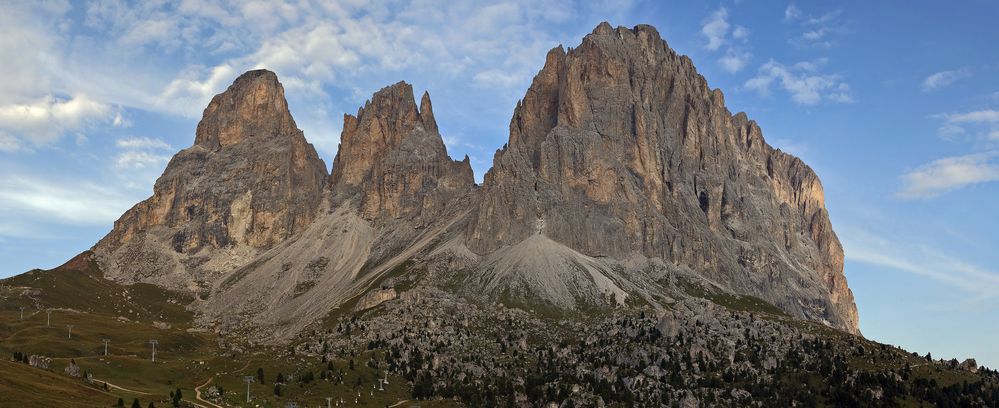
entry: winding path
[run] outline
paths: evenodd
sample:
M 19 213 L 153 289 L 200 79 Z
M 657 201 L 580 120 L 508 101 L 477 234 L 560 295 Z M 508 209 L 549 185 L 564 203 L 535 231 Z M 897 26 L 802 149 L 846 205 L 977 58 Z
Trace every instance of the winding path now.
M 223 408 L 222 406 L 218 405 L 206 400 L 201 397 L 201 388 L 206 386 L 210 384 L 214 378 L 214 376 L 208 379 L 205 383 L 195 387 L 195 399 L 203 403 L 208 404 L 209 407 L 214 408 Z M 205 407 L 201 405 L 192 401 L 188 401 L 200 406 Z
M 206 407 L 193 401 L 187 400 L 187 401 L 199 406 L 203 408 L 225 408 L 206 400 L 201 398 L 201 388 L 202 388 L 210 384 L 213 380 L 215 376 L 220 375 L 227 374 L 231 372 L 244 370 L 249 367 L 252 360 L 252 358 L 245 363 L 243 367 L 235 370 L 231 370 L 227 372 L 217 373 L 213 375 L 204 383 L 194 388 L 195 392 L 195 399 L 200 402 L 209 405 Z

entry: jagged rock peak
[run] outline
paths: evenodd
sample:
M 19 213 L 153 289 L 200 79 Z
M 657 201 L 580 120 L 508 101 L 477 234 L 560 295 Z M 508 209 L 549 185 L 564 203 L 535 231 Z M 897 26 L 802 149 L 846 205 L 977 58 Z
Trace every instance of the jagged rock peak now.
M 436 121 L 433 114 L 429 91 L 425 91 L 421 99 L 420 108 L 419 112 L 424 129 L 435 134 L 439 132 Z
M 487 254 L 540 234 L 587 256 L 623 259 L 636 255 L 662 259 L 690 269 L 734 291 L 759 296 L 798 316 L 825 322 L 852 332 L 857 332 L 857 311 L 843 275 L 843 251 L 830 225 L 818 177 L 799 160 L 766 145 L 758 126 L 743 114 L 731 115 L 720 90 L 712 90 L 687 57 L 673 52 L 652 26 L 617 27 L 602 22 L 575 48 L 554 47 L 522 100 L 517 105 L 510 123 L 510 142 L 495 155 L 493 168 L 485 175 L 482 198 L 468 233 L 467 245 L 474 253 Z
M 317 215 L 327 177 L 326 166 L 295 124 L 288 109 L 283 90 L 274 73 L 264 70 L 254 70 L 241 75 L 226 91 L 212 98 L 198 127 L 194 145 L 177 153 L 155 183 L 152 196 L 127 211 L 115 224 L 113 230 L 94 247 L 95 255 L 108 277 L 128 282 L 143 281 L 174 288 L 187 287 L 203 273 L 215 273 L 222 267 L 215 263 L 206 271 L 186 266 L 186 257 L 199 253 L 204 256 L 220 249 L 242 248 L 247 253 L 275 245 L 304 230 Z
M 443 197 L 427 198 L 444 191 L 454 192 L 470 188 L 474 181 L 468 159 L 460 162 L 451 160 L 441 137 L 433 112 L 429 93 L 424 92 L 418 109 L 415 101 L 412 85 L 401 81 L 376 92 L 355 115 L 345 114 L 341 142 L 334 162 L 330 185 L 334 196 L 343 199 L 358 196 L 362 214 L 366 219 L 409 217 L 436 212 L 448 200 Z
M 591 34 L 604 35 L 609 35 L 614 34 L 617 32 L 621 32 L 628 31 L 635 35 L 642 33 L 649 35 L 649 39 L 655 41 L 663 41 L 657 29 L 653 26 L 645 24 L 639 24 L 632 28 L 628 28 L 623 26 L 619 26 L 615 29 L 609 22 L 605 21 L 600 23 L 592 30 Z
M 427 130 L 415 103 L 412 86 L 404 80 L 378 90 L 358 111 L 356 115 L 345 114 L 341 140 L 331 176 L 333 185 L 358 185 L 370 175 L 372 159 L 401 144 L 402 140 L 419 125 Z M 437 131 L 432 112 L 428 113 L 429 120 L 433 125 L 433 132 Z M 424 103 L 428 111 L 430 105 L 429 94 L 425 94 Z
M 215 149 L 239 143 L 252 137 L 267 137 L 292 134 L 298 128 L 288 108 L 283 89 L 275 73 L 264 69 L 247 71 L 238 77 L 226 91 L 215 96 L 206 108 L 197 129 L 195 144 L 210 149 Z
M 678 73 L 675 77 L 688 83 L 683 85 L 698 93 L 711 103 L 723 107 L 723 96 L 720 90 L 710 90 L 704 77 L 697 73 L 690 59 L 673 51 L 654 26 L 638 25 L 631 29 L 621 26 L 614 28 L 607 22 L 602 22 L 589 34 L 583 38 L 579 47 L 566 49 L 560 44 L 549 51 L 543 68 L 535 77 L 529 91 L 517 105 L 511 123 L 510 144 L 525 143 L 532 145 L 539 142 L 538 138 L 524 140 L 523 135 L 542 135 L 559 125 L 583 128 L 592 127 L 592 114 L 594 110 L 604 110 L 608 107 L 591 107 L 582 94 L 582 81 L 559 82 L 586 74 L 593 86 L 610 85 L 624 78 L 647 81 L 650 74 L 663 75 L 667 69 Z M 658 72 L 648 69 L 636 72 L 632 67 L 647 65 L 657 63 Z M 571 68 L 566 64 L 569 60 L 573 61 Z M 672 91 L 669 87 L 658 92 Z M 575 72 L 562 72 L 569 69 Z M 645 95 L 646 99 L 654 95 Z

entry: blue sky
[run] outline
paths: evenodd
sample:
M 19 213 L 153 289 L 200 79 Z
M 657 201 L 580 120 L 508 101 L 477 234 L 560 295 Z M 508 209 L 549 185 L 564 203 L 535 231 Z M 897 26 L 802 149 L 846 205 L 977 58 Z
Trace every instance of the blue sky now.
M 201 109 L 242 71 L 263 66 L 277 72 L 285 86 L 294 117 L 329 166 L 336 151 L 343 113 L 355 111 L 374 90 L 403 79 L 431 93 L 440 127 L 453 158 L 469 154 L 479 181 L 490 165 L 493 152 L 506 142 L 510 115 L 552 46 L 574 46 L 602 20 L 629 27 L 642 22 L 656 26 L 672 48 L 691 57 L 711 85 L 722 89 L 732 112 L 744 111 L 760 123 L 767 141 L 802 157 L 822 177 L 833 224 L 846 249 L 846 272 L 860 311 L 862 332 L 870 338 L 940 357 L 972 358 L 999 368 L 999 162 L 999 3 L 988 1 L 942 2 L 796 1 L 647 2 L 622 0 L 607 3 L 537 0 L 480 3 L 463 0 L 324 3 L 190 0 L 177 2 L 61 1 L 5 2 L 0 18 L 0 155 L 0 277 L 38 267 L 51 268 L 94 244 L 126 208 L 151 194 L 152 184 L 174 152 L 191 144 Z

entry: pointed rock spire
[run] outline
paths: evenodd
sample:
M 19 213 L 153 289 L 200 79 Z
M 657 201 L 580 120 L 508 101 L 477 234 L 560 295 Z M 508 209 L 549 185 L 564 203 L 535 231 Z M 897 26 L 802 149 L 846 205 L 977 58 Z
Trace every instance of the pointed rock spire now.
M 433 112 L 429 92 L 425 91 L 421 99 L 419 114 L 425 130 L 432 133 L 438 133 L 439 131 Z
M 253 70 L 240 75 L 226 91 L 214 97 L 204 111 L 202 120 L 198 123 L 195 144 L 210 149 L 214 149 L 239 143 L 252 137 L 265 137 L 294 134 L 297 127 L 289 111 L 282 86 L 273 72 L 266 70 Z
M 364 217 L 372 220 L 382 218 L 412 217 L 437 211 L 444 201 L 434 198 L 448 191 L 454 192 L 470 189 L 474 181 L 469 163 L 451 161 L 438 130 L 428 92 L 424 92 L 418 111 L 411 85 L 403 81 L 377 91 L 356 116 L 345 115 L 341 142 L 335 159 L 330 183 L 336 200 L 358 199 Z
M 154 282 L 169 287 L 184 287 L 191 279 L 186 273 L 197 273 L 197 267 L 181 267 L 184 257 L 201 251 L 235 247 L 268 248 L 303 230 L 316 216 L 327 176 L 325 164 L 297 128 L 284 98 L 283 88 L 272 71 L 257 70 L 242 74 L 226 91 L 212 98 L 198 127 L 194 145 L 177 153 L 155 183 L 153 196 L 130 209 L 115 224 L 114 229 L 94 247 L 95 254 L 105 272 L 111 277 Z

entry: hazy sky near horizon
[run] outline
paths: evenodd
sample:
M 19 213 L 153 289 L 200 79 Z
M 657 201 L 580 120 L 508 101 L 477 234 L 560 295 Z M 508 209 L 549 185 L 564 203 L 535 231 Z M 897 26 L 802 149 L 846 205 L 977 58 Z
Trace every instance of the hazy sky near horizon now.
M 482 3 L 471 1 L 210 1 L 3 1 L 0 17 L 0 162 L 0 278 L 38 267 L 52 268 L 94 244 L 126 209 L 150 195 L 153 183 L 174 152 L 191 145 L 202 108 L 244 70 L 263 67 L 276 71 L 285 87 L 293 115 L 329 167 L 336 152 L 343 113 L 354 113 L 375 90 L 403 79 L 431 93 L 436 117 L 452 158 L 469 155 L 478 181 L 491 164 L 493 153 L 507 141 L 510 115 L 552 46 L 573 47 L 601 21 L 627 26 L 654 24 L 672 48 L 691 57 L 711 86 L 724 90 L 728 107 L 758 120 L 769 143 L 802 157 L 822 178 L 833 225 L 845 247 L 847 276 L 859 307 L 862 332 L 869 338 L 944 358 L 971 358 L 999 368 L 999 89 L 999 3 L 992 1 L 937 2 L 799 1 L 611 1 L 526 0 Z

